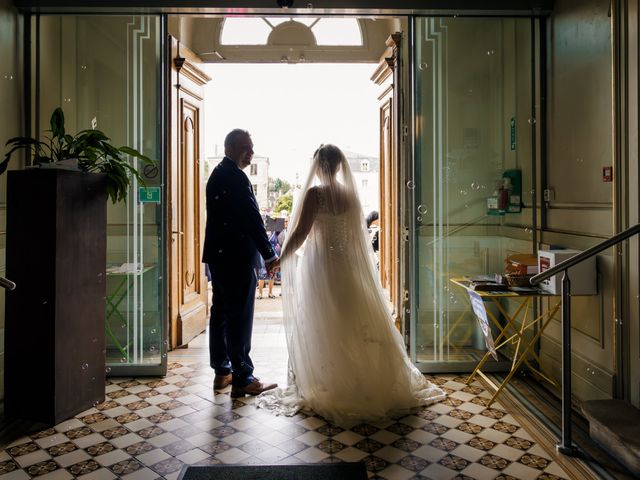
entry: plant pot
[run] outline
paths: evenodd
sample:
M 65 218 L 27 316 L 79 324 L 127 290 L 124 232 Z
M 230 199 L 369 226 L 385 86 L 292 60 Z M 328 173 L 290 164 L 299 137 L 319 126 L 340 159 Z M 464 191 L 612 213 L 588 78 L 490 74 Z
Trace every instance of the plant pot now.
M 78 164 L 78 159 L 74 158 L 75 159 L 69 159 L 57 161 L 57 162 L 41 164 L 42 167 L 47 168 L 55 168 L 74 171 L 79 171 Z
M 104 400 L 105 358 L 106 199 L 105 175 L 40 168 L 8 173 L 7 198 L 6 275 L 17 283 L 16 290 L 6 293 L 5 340 L 5 413 L 7 417 L 33 420 L 54 425 L 83 411 Z
M 47 169 L 56 169 L 74 171 L 80 171 L 78 164 L 78 159 L 65 159 L 67 160 L 56 161 L 58 162 L 43 163 L 27 166 L 26 169 L 40 169 L 38 168 Z

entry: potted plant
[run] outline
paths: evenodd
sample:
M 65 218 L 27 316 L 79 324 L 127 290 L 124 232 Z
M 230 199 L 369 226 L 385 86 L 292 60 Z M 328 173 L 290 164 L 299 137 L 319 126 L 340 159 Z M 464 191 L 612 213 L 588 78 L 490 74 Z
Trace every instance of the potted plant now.
M 145 184 L 137 170 L 130 165 L 126 157 L 131 156 L 139 159 L 145 164 L 154 164 L 152 160 L 134 149 L 126 146 L 117 148 L 110 143 L 110 139 L 100 130 L 91 129 L 83 130 L 72 136 L 65 132 L 65 122 L 63 110 L 59 107 L 54 110 L 50 122 L 51 128 L 48 135 L 42 140 L 29 137 L 16 137 L 7 141 L 6 145 L 9 149 L 0 165 L 0 174 L 4 173 L 14 152 L 21 150 L 30 152 L 31 166 L 54 166 L 62 168 L 75 169 L 86 172 L 106 174 L 107 186 L 107 192 L 113 203 L 126 199 L 131 176 L 135 177 L 140 183 Z
M 99 130 L 83 130 L 74 135 L 66 133 L 62 109 L 56 108 L 51 118 L 51 129 L 42 140 L 26 137 L 11 138 L 7 143 L 8 150 L 0 167 L 2 174 L 15 151 L 30 151 L 30 169 L 8 171 L 7 194 L 6 272 L 18 287 L 6 296 L 5 333 L 5 413 L 8 417 L 30 419 L 53 425 L 77 414 L 104 400 L 105 358 L 105 323 L 107 198 L 115 202 L 125 200 L 132 177 L 143 183 L 138 171 L 129 164 L 128 156 L 136 157 L 145 164 L 154 162 L 133 148 L 113 146 L 107 136 Z

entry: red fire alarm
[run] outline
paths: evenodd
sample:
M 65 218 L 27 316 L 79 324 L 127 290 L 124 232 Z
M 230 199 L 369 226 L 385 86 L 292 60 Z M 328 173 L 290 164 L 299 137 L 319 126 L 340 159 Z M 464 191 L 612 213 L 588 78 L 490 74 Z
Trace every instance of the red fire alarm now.
M 608 167 L 603 167 L 603 182 L 612 182 L 613 180 L 613 167 L 611 166 L 606 166 Z

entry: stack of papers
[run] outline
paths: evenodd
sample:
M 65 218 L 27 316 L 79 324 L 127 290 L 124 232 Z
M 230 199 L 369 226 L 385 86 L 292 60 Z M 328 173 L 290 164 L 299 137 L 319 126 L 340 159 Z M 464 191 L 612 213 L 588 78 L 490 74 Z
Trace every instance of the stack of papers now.
M 472 281 L 469 288 L 475 291 L 505 291 L 509 289 L 508 285 L 492 282 L 484 282 Z

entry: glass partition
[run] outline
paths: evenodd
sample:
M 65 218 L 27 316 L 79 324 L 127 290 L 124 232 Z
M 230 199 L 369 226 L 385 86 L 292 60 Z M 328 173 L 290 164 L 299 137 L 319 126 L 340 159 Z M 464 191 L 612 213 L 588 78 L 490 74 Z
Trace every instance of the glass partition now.
M 146 190 L 132 177 L 127 201 L 108 205 L 107 227 L 106 344 L 107 370 L 114 374 L 161 373 L 166 369 L 165 310 L 163 195 L 162 132 L 161 97 L 161 25 L 159 16 L 52 15 L 35 17 L 37 37 L 36 64 L 37 131 L 47 130 L 51 112 L 60 105 L 65 113 L 67 134 L 90 128 L 102 130 L 116 146 L 131 146 L 158 162 L 156 167 L 140 170 L 146 185 Z M 131 165 L 138 167 L 138 160 L 131 158 Z
M 470 371 L 486 351 L 483 333 L 470 309 L 466 291 L 452 284 L 450 279 L 465 276 L 476 277 L 504 271 L 504 259 L 511 253 L 532 253 L 531 235 L 523 234 L 524 226 L 531 224 L 531 209 L 523 209 L 523 184 L 530 197 L 532 154 L 531 132 L 532 72 L 531 20 L 507 18 L 453 18 L 417 18 L 415 24 L 414 77 L 415 166 L 414 177 L 407 186 L 413 199 L 413 270 L 414 294 L 412 300 L 412 356 L 423 371 Z M 509 235 L 509 230 L 518 231 L 517 235 Z

